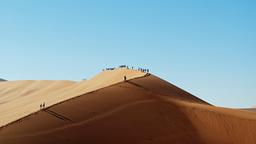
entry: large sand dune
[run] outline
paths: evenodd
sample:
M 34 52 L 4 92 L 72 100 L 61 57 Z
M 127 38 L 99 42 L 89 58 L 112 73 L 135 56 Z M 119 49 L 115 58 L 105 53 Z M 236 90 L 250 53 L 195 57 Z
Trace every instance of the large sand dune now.
M 250 144 L 256 143 L 256 116 L 254 112 L 217 107 L 213 106 L 202 100 L 159 78 L 153 75 L 143 73 L 139 71 L 124 69 L 118 69 L 111 71 L 105 71 L 99 74 L 90 80 L 78 82 L 66 81 L 24 81 L 2 82 L 0 86 L 0 124 L 2 127 L 0 130 L 0 144 L 54 144 L 58 143 L 69 144 L 138 144 L 145 144 L 192 143 L 231 144 L 235 143 L 240 144 Z M 46 102 L 46 108 L 40 110 L 39 106 L 41 102 Z M 128 81 L 123 81 L 123 76 L 127 76 Z

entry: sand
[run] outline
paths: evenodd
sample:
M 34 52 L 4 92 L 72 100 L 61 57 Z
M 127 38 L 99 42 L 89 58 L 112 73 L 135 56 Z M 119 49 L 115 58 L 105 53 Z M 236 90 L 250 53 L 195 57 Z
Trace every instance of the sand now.
M 153 75 L 146 74 L 139 71 L 124 69 L 118 69 L 111 71 L 105 71 L 88 80 L 79 82 L 65 81 L 22 81 L 4 82 L 0 84 L 0 123 L 2 127 L 0 129 L 0 144 L 53 144 L 57 143 L 70 144 L 82 144 L 86 143 L 95 144 L 160 144 L 175 143 L 180 144 L 199 143 L 206 144 L 204 143 L 214 144 L 218 143 L 225 144 L 233 143 L 242 144 L 247 144 L 256 143 L 256 117 L 255 113 L 250 111 L 217 107 L 212 105 L 165 81 Z M 46 102 L 46 108 L 40 110 L 39 105 L 42 101 Z M 127 81 L 122 80 L 124 75 L 128 77 Z
M 30 114 L 36 112 L 40 110 L 40 104 L 45 102 L 46 108 L 53 105 L 58 103 L 89 92 L 118 83 L 123 81 L 124 74 L 128 80 L 138 77 L 144 76 L 146 74 L 139 71 L 122 69 L 117 69 L 114 71 L 104 71 L 92 78 L 92 79 L 79 82 L 67 81 L 12 81 L 4 82 L 0 83 L 0 126 L 3 126 L 7 124 L 17 120 Z
M 252 112 L 256 112 L 256 108 L 249 108 L 245 109 L 240 109 L 243 110 Z

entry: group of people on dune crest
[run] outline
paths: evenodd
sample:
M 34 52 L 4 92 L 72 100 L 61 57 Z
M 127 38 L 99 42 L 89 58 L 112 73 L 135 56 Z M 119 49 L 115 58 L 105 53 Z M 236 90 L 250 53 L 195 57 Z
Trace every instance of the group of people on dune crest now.
M 145 73 L 149 73 L 149 69 L 140 68 L 140 66 L 137 70 Z M 126 65 L 121 65 L 117 68 L 124 68 L 130 69 L 130 67 Z M 103 69 L 103 71 L 106 70 L 115 70 L 116 68 L 115 67 L 111 67 L 109 68 Z M 131 69 L 134 69 L 134 67 L 131 67 Z

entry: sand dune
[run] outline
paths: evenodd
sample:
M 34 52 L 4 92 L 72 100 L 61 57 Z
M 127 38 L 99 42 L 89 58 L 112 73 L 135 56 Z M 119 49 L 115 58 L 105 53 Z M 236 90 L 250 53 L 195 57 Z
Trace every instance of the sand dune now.
M 249 108 L 245 109 L 241 109 L 243 110 L 252 112 L 256 112 L 256 108 Z
M 4 79 L 0 78 L 0 82 L 3 81 L 7 81 Z
M 114 71 L 104 71 L 97 75 L 91 79 L 86 81 L 77 82 L 67 81 L 12 81 L 4 82 L 0 83 L 0 127 L 17 120 L 30 114 L 40 110 L 40 103 L 45 102 L 47 107 L 55 104 L 92 91 L 124 81 L 123 80 L 123 76 L 126 76 L 128 80 L 138 77 L 144 76 L 146 74 L 139 71 L 122 69 L 117 69 Z
M 9 144 L 53 144 L 57 143 L 74 144 L 82 144 L 86 143 L 95 144 L 140 144 L 153 144 L 182 143 L 186 144 L 191 143 L 214 144 L 219 143 L 236 144 L 247 144 L 256 143 L 256 115 L 252 112 L 247 111 L 217 107 L 213 106 L 181 89 L 153 75 L 146 74 L 139 71 L 124 69 L 118 69 L 111 71 L 105 71 L 99 74 L 90 80 L 78 82 L 66 81 L 24 81 L 4 82 L 0 84 L 0 123 L 2 127 L 0 130 L 0 143 Z M 42 100 L 46 102 L 47 108 L 40 110 L 39 105 Z M 124 74 L 129 80 L 123 81 Z

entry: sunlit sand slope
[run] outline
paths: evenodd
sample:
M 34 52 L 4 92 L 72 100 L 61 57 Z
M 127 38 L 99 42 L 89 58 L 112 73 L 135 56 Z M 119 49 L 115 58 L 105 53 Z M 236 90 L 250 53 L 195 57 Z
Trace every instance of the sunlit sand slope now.
M 132 79 L 138 77 L 144 76 L 146 74 L 139 71 L 124 69 L 126 68 L 121 68 L 123 69 L 118 69 L 110 71 L 104 71 L 97 75 L 91 79 L 86 81 L 77 82 L 67 81 L 12 81 L 4 82 L 0 83 L 0 126 L 3 126 L 7 124 L 15 121 L 32 113 L 36 112 L 40 110 L 40 104 L 45 102 L 46 107 L 48 107 L 55 104 L 92 91 L 111 85 L 124 81 L 124 76 L 127 76 L 127 80 Z

